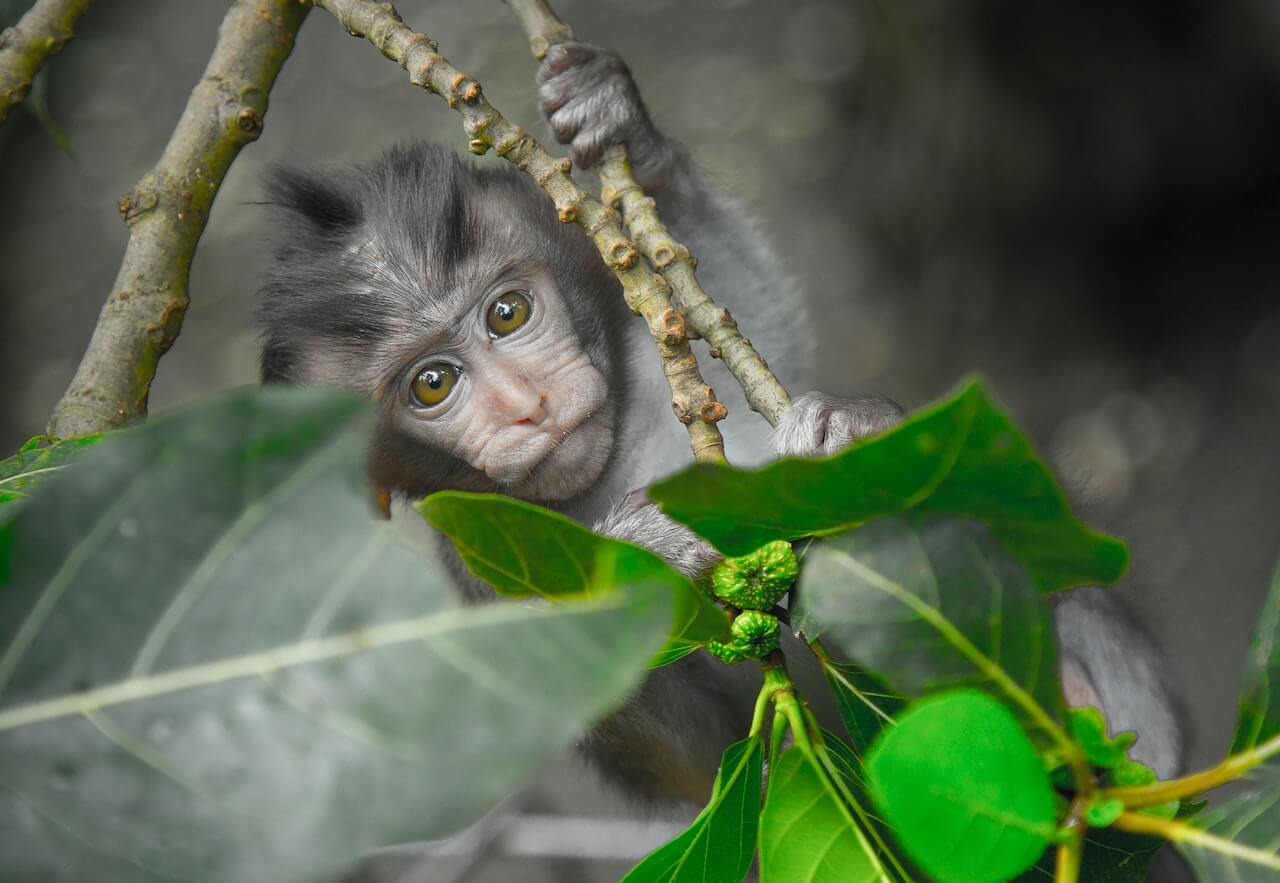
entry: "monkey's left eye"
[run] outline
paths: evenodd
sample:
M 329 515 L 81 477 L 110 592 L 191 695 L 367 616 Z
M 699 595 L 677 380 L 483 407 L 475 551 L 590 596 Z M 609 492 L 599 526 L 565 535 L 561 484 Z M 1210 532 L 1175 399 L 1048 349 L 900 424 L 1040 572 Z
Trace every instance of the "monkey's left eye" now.
M 460 375 L 459 368 L 445 362 L 435 362 L 427 365 L 418 373 L 411 386 L 412 395 L 419 405 L 429 407 L 440 404 L 446 399 L 454 387 Z
M 490 337 L 497 338 L 507 336 L 525 324 L 529 319 L 532 309 L 532 305 L 526 293 L 518 291 L 510 291 L 497 298 L 490 306 L 486 314 L 486 323 Z

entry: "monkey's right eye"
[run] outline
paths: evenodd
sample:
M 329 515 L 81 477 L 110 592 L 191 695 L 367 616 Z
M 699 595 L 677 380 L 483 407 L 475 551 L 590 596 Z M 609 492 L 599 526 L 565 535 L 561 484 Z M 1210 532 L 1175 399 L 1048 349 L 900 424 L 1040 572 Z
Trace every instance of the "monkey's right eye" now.
M 446 399 L 454 387 L 460 375 L 459 369 L 454 365 L 444 362 L 435 362 L 427 365 L 419 372 L 411 385 L 411 391 L 416 403 L 425 407 L 437 406 Z

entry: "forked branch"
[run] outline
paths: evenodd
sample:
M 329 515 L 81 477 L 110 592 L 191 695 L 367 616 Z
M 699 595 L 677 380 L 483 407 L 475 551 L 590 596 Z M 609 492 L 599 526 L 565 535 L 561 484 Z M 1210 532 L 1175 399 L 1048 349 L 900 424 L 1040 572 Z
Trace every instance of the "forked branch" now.
M 748 405 L 775 427 L 791 407 L 790 396 L 749 341 L 742 335 L 727 309 L 719 308 L 696 279 L 696 261 L 686 246 L 676 240 L 662 222 L 653 199 L 646 196 L 633 176 L 625 146 L 607 151 L 599 167 L 604 203 L 619 206 L 631 238 L 671 286 L 673 302 L 684 317 L 692 334 L 707 340 L 712 356 L 721 359 L 743 389 Z M 560 21 L 546 0 L 507 0 L 528 36 L 534 57 L 542 59 L 553 44 L 573 39 L 571 27 Z

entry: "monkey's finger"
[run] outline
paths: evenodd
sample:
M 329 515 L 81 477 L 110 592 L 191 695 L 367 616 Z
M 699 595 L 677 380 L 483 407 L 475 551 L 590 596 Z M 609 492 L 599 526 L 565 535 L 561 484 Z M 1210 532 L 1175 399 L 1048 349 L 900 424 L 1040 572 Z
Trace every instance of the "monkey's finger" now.
M 606 51 L 594 46 L 574 41 L 567 41 L 552 46 L 543 59 L 536 74 L 536 80 L 540 84 L 576 66 L 584 63 L 599 54 Z

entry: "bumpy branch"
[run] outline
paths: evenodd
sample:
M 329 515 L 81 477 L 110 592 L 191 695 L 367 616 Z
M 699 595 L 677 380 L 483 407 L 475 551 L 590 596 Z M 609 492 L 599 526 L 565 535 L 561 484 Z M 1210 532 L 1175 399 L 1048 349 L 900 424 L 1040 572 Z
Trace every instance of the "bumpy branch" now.
M 409 74 L 410 82 L 442 96 L 451 107 L 461 113 L 473 153 L 484 153 L 490 148 L 528 174 L 551 197 L 563 222 L 575 221 L 589 234 L 605 261 L 621 282 L 628 307 L 644 319 L 657 346 L 671 390 L 675 415 L 688 429 L 694 457 L 700 462 L 723 462 L 723 441 L 715 424 L 727 413 L 703 379 L 688 343 L 684 318 L 670 304 L 670 285 L 650 268 L 624 234 L 617 212 L 596 200 L 571 178 L 569 160 L 552 158 L 525 130 L 504 118 L 485 98 L 478 82 L 455 68 L 437 52 L 437 43 L 405 26 L 390 3 L 375 3 L 370 0 L 311 0 L 312 4 L 333 14 L 351 35 L 365 37 L 387 57 L 399 63 Z
M 118 205 L 131 233 L 126 253 L 87 350 L 68 389 L 54 411 L 48 431 L 57 436 L 79 435 L 118 427 L 144 417 L 150 387 L 158 361 L 178 335 L 188 303 L 189 271 L 192 257 L 224 175 L 243 146 L 257 139 L 262 130 L 269 90 L 293 47 L 296 33 L 309 10 L 294 0 L 236 0 L 220 26 L 218 41 L 202 78 L 195 88 L 159 162 Z
M 33 79 L 50 55 L 57 53 L 74 37 L 73 28 L 77 20 L 90 4 L 92 0 L 38 0 L 26 14 L 12 27 L 0 34 L 0 123 L 4 122 L 10 110 L 22 103 L 28 93 Z
M 634 178 L 625 148 L 609 150 L 602 160 L 599 170 L 605 203 L 620 206 L 627 229 L 633 240 L 644 252 L 654 267 L 670 283 L 674 303 L 684 316 L 691 333 L 707 341 L 712 356 L 721 359 L 741 386 L 749 406 L 775 426 L 791 407 L 790 396 L 749 341 L 742 335 L 727 309 L 720 309 L 702 288 L 695 275 L 696 260 L 685 246 L 673 238 L 659 217 L 654 200 L 646 196 Z M 542 59 L 553 44 L 573 39 L 572 30 L 557 17 L 546 0 L 508 0 L 527 35 L 535 58 Z

